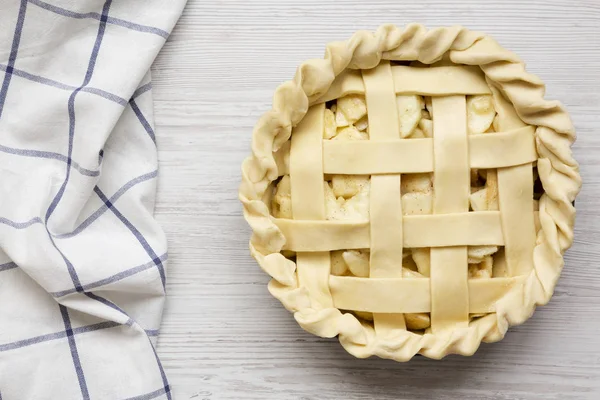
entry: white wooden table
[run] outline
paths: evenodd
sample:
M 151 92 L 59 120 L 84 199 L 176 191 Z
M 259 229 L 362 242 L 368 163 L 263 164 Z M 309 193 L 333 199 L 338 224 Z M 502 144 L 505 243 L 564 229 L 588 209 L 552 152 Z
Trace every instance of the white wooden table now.
M 503 5 L 473 0 L 369 1 L 365 0 L 325 1 L 190 0 L 182 19 L 154 66 L 155 114 L 161 166 L 157 216 L 169 236 L 170 250 L 167 308 L 158 349 L 173 387 L 175 399 L 457 399 L 600 399 L 600 223 L 598 211 L 600 142 L 600 3 L 596 0 L 505 1 Z M 452 356 L 438 362 L 418 357 L 406 365 L 379 359 L 357 360 L 347 354 L 335 340 L 320 339 L 302 331 L 288 312 L 267 291 L 268 278 L 251 258 L 247 248 L 250 231 L 243 218 L 237 196 L 241 161 L 248 155 L 252 127 L 259 116 L 269 108 L 274 87 L 293 76 L 296 66 L 306 58 L 322 57 L 326 42 L 347 38 L 356 29 L 374 29 L 385 21 L 401 25 L 417 20 L 430 27 L 458 24 L 487 32 L 527 61 L 528 70 L 541 76 L 548 85 L 547 98 L 561 100 L 570 111 L 579 135 L 575 149 L 585 184 L 577 202 L 578 212 L 575 244 L 566 256 L 566 266 L 552 301 L 523 326 L 512 328 L 503 342 L 482 346 L 473 358 Z

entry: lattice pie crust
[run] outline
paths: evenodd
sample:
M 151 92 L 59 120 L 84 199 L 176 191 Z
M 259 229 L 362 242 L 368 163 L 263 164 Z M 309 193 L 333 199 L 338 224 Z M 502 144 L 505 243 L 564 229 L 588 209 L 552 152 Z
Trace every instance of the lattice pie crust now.
M 570 119 L 559 103 L 544 101 L 544 83 L 524 70 L 523 62 L 488 37 L 459 27 L 428 30 L 417 24 L 401 29 L 386 24 L 375 33 L 358 32 L 348 41 L 329 44 L 324 60 L 311 60 L 301 65 L 293 81 L 281 85 L 275 93 L 273 108 L 260 119 L 253 133 L 252 155 L 243 163 L 243 182 L 239 192 L 246 218 L 253 229 L 250 250 L 263 269 L 273 277 L 268 287 L 306 330 L 324 338 L 338 336 L 343 346 L 356 357 L 379 356 L 405 362 L 418 353 L 438 359 L 450 353 L 473 355 L 480 343 L 501 340 L 509 326 L 521 323 L 531 316 L 536 306 L 548 303 L 563 265 L 562 255 L 572 242 L 575 209 L 572 203 L 582 183 L 569 147 L 576 137 Z

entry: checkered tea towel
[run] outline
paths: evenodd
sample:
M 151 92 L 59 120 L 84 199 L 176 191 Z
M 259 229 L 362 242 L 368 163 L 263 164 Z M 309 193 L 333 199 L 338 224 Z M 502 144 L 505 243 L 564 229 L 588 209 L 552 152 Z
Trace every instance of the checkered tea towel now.
M 170 387 L 154 347 L 157 339 L 165 295 L 166 238 L 153 217 L 157 172 L 157 153 L 153 123 L 149 69 L 181 13 L 186 0 L 0 0 L 0 400 L 143 399 L 171 399 Z

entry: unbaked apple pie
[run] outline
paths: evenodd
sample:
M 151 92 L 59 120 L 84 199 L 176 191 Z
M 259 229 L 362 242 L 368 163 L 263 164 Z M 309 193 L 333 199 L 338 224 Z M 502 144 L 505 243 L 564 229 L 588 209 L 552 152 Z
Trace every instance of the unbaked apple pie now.
M 358 32 L 348 41 L 329 44 L 324 60 L 311 60 L 301 65 L 294 79 L 276 89 L 273 108 L 258 121 L 253 136 L 253 155 L 243 163 L 243 181 L 240 191 L 246 217 L 253 230 L 250 249 L 262 268 L 274 278 L 268 286 L 304 329 L 322 337 L 338 336 L 343 346 L 356 357 L 379 356 L 405 362 L 417 353 L 436 359 L 451 353 L 473 355 L 480 343 L 501 340 L 509 326 L 524 322 L 537 306 L 548 302 L 563 265 L 562 253 L 571 245 L 575 212 L 572 202 L 581 185 L 577 164 L 569 151 L 575 136 L 569 117 L 558 103 L 543 100 L 544 84 L 536 77 L 525 72 L 522 62 L 487 36 L 458 27 L 428 30 L 417 24 L 400 29 L 387 24 L 374 33 Z

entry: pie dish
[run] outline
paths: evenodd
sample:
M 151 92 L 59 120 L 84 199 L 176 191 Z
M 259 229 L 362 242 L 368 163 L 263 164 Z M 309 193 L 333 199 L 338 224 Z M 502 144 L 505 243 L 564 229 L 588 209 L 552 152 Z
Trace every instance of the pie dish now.
M 251 156 L 243 162 L 240 195 L 246 219 L 254 231 L 250 243 L 251 254 L 272 278 L 268 289 L 292 314 L 303 329 L 321 337 L 337 337 L 348 352 L 361 359 L 373 355 L 405 362 L 418 353 L 436 360 L 450 354 L 472 355 L 481 343 L 502 340 L 509 326 L 522 323 L 532 315 L 536 306 L 548 303 L 564 263 L 563 254 L 572 243 L 575 212 L 574 201 L 582 182 L 570 148 L 576 137 L 570 118 L 558 102 L 545 100 L 542 80 L 526 72 L 522 61 L 488 36 L 459 27 L 428 29 L 414 23 L 403 29 L 386 24 L 374 32 L 359 31 L 348 41 L 328 44 L 324 59 L 310 60 L 300 66 L 293 80 L 280 86 L 275 92 L 272 110 L 261 116 L 253 132 Z

